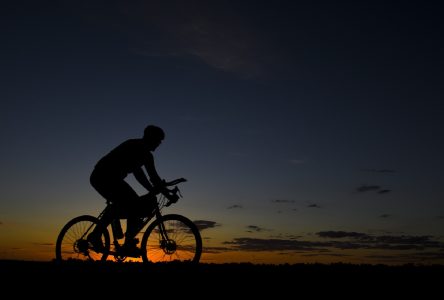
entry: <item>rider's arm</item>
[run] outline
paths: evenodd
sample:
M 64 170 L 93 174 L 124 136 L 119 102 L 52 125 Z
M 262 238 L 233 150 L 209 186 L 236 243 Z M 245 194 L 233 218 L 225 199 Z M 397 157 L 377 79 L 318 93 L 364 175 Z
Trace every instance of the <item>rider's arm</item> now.
M 159 186 L 163 185 L 163 181 L 162 180 L 158 174 L 154 163 L 154 159 L 151 155 L 151 158 L 145 163 L 145 167 L 147 174 L 148 172 L 150 183 L 154 186 Z
M 135 169 L 134 173 L 133 173 L 138 182 L 149 191 L 152 189 L 152 186 L 142 169 L 143 168 L 140 168 L 136 170 Z

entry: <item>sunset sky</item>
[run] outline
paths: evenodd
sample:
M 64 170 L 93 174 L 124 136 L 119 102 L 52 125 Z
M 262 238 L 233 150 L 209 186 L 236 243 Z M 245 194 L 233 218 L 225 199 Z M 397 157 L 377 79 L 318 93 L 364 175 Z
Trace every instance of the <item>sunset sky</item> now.
M 184 198 L 164 212 L 182 214 L 197 222 L 204 240 L 203 262 L 301 263 L 320 262 L 382 263 L 387 264 L 420 263 L 444 263 L 444 25 L 441 5 L 426 1 L 111 1 L 101 0 L 19 1 L 1 5 L 0 90 L 0 259 L 51 260 L 55 255 L 54 247 L 59 231 L 71 219 L 81 214 L 99 215 L 106 202 L 89 184 L 89 176 L 98 159 L 126 139 L 141 137 L 146 124 L 156 124 L 166 131 L 166 139 L 154 154 L 158 173 L 168 181 L 183 176 L 189 180 L 180 186 Z M 130 175 L 127 179 L 141 195 L 143 190 Z

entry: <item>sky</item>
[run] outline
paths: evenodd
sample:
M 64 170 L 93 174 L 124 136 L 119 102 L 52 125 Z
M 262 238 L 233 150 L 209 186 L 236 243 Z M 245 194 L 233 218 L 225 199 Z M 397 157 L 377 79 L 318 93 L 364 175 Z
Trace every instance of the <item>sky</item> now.
M 126 139 L 140 138 L 146 125 L 154 124 L 164 128 L 167 137 L 154 154 L 158 173 L 168 181 L 183 176 L 189 180 L 180 186 L 184 198 L 163 213 L 181 213 L 199 224 L 204 244 L 203 262 L 299 263 L 444 264 L 444 167 L 443 12 L 438 2 L 402 1 L 112 1 L 99 0 L 18 1 L 1 4 L 0 91 L 0 259 L 49 260 L 55 258 L 55 242 L 61 229 L 70 219 L 82 214 L 99 215 L 106 202 L 88 183 L 96 161 Z M 145 192 L 130 175 L 127 180 L 141 196 Z

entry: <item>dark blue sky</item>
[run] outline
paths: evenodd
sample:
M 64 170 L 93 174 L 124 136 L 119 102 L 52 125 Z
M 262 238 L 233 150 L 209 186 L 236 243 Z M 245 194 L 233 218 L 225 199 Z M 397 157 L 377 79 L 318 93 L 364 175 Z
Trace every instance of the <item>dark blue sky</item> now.
M 0 152 L 0 233 L 4 237 L 0 252 L 7 258 L 16 243 L 48 243 L 66 221 L 77 214 L 100 212 L 103 202 L 89 185 L 88 177 L 97 159 L 123 140 L 141 136 L 144 127 L 152 122 L 164 128 L 168 137 L 155 154 L 159 173 L 167 179 L 184 176 L 191 180 L 183 187 L 185 199 L 176 209 L 193 218 L 217 223 L 208 232 L 208 247 L 226 243 L 239 247 L 240 238 L 259 238 L 263 245 L 273 245 L 273 238 L 287 239 L 291 236 L 322 239 L 338 236 L 318 233 L 344 231 L 375 235 L 426 237 L 438 243 L 434 249 L 424 247 L 423 253 L 442 253 L 444 232 L 443 175 L 443 38 L 442 7 L 419 1 L 398 2 L 390 1 L 302 2 L 294 1 L 134 1 L 129 4 L 123 1 L 15 1 L 1 8 L 2 45 L 0 49 L 1 109 L 0 114 L 2 145 Z M 5 232 L 24 231 L 41 223 L 45 224 L 45 234 L 36 232 L 12 240 Z M 385 253 L 369 253 L 358 257 L 354 252 L 355 261 L 379 258 L 394 263 L 393 256 Z M 415 261 L 422 257 L 435 257 L 409 252 L 405 261 Z M 272 249 L 290 252 L 281 261 L 294 261 L 294 249 Z M 316 251 L 311 254 L 323 261 L 329 260 Z

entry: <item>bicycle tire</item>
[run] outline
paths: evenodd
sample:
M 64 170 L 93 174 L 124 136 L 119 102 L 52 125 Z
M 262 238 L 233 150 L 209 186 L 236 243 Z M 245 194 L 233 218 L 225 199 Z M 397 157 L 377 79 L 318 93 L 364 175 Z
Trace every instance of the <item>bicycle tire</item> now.
M 157 219 L 149 225 L 143 236 L 141 246 L 143 263 L 160 263 L 183 262 L 188 262 L 196 264 L 199 262 L 202 252 L 202 239 L 198 227 L 189 219 L 181 215 L 175 214 L 164 215 L 161 219 Z M 159 225 L 162 221 L 168 235 L 169 241 L 162 241 L 162 237 L 159 231 Z
M 56 244 L 56 261 L 79 260 L 95 261 L 99 260 L 103 261 L 107 259 L 110 248 L 110 236 L 108 231 L 105 227 L 99 229 L 102 234 L 103 249 L 99 252 L 96 252 L 91 245 L 86 239 L 88 235 L 96 226 L 100 226 L 99 221 L 96 217 L 88 215 L 82 215 L 71 220 L 63 227 L 58 236 Z

